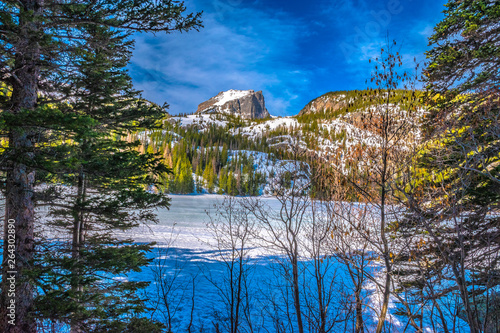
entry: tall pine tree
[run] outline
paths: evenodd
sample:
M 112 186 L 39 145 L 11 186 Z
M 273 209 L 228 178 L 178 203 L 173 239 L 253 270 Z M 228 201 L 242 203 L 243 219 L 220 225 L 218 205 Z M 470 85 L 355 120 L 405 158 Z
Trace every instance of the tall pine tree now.
M 424 266 L 424 281 L 432 281 L 432 285 L 427 289 L 426 296 L 436 304 L 440 299 L 446 299 L 456 292 L 460 298 L 459 311 L 473 332 L 494 331 L 498 321 L 497 314 L 498 304 L 494 306 L 488 301 L 495 299 L 499 284 L 500 262 L 499 250 L 500 220 L 494 212 L 500 202 L 500 128 L 499 124 L 500 100 L 499 44 L 500 40 L 500 2 L 491 0 L 476 1 L 450 1 L 446 4 L 445 17 L 435 28 L 430 40 L 433 49 L 427 53 L 430 63 L 426 71 L 428 87 L 427 101 L 430 109 L 424 125 L 429 141 L 423 149 L 407 189 L 408 201 L 412 214 L 404 226 L 407 235 L 420 235 L 420 241 L 409 249 L 409 257 L 415 259 Z M 445 331 L 447 323 L 443 320 L 442 324 Z
M 126 41 L 134 31 L 153 31 L 157 32 L 186 31 L 199 26 L 199 15 L 184 15 L 184 4 L 173 1 L 96 1 L 84 3 L 78 1 L 50 2 L 39 0 L 24 0 L 16 2 L 1 1 L 0 42 L 1 80 L 10 92 L 1 99 L 1 134 L 9 144 L 1 153 L 6 212 L 5 221 L 12 221 L 15 263 L 10 268 L 6 265 L 9 258 L 9 245 L 4 241 L 0 322 L 0 330 L 4 332 L 36 332 L 33 302 L 35 278 L 44 272 L 32 270 L 34 255 L 39 248 L 35 248 L 35 185 L 37 181 L 57 181 L 66 177 L 78 192 L 67 199 L 73 202 L 58 218 L 65 223 L 73 222 L 72 250 L 66 268 L 71 280 L 64 299 L 72 301 L 68 309 L 54 309 L 58 313 L 69 313 L 69 322 L 75 331 L 79 331 L 86 318 L 84 309 L 94 309 L 93 305 L 82 301 L 82 287 L 91 285 L 97 271 L 88 269 L 95 274 L 89 278 L 81 270 L 91 263 L 111 272 L 122 272 L 141 264 L 140 257 L 127 268 L 101 259 L 111 252 L 121 251 L 105 236 L 86 240 L 85 244 L 94 246 L 85 260 L 81 229 L 85 224 L 81 218 L 99 222 L 103 229 L 128 225 L 133 221 L 153 218 L 148 212 L 135 217 L 123 213 L 119 207 L 127 203 L 131 207 L 145 209 L 166 202 L 146 195 L 143 186 L 149 182 L 145 175 L 161 167 L 154 157 L 135 154 L 125 145 L 114 144 L 110 136 L 140 121 L 143 127 L 159 110 L 143 102 L 136 96 L 131 99 L 130 80 L 121 72 L 107 90 L 96 92 L 85 91 L 89 86 L 79 84 L 81 78 L 98 78 L 100 74 L 113 75 L 113 68 L 122 69 L 128 60 L 131 44 Z M 92 69 L 77 66 L 90 53 L 106 48 L 113 49 L 116 53 L 95 52 L 104 59 L 95 59 L 99 65 L 111 66 L 103 70 L 98 66 Z M 14 275 L 7 271 L 16 271 L 16 292 L 14 297 L 7 296 L 8 279 Z M 7 322 L 7 304 L 16 303 L 16 315 L 13 326 Z M 116 301 L 109 309 L 111 316 L 117 319 L 131 309 L 121 312 Z M 58 192 L 45 191 L 38 200 L 57 200 Z M 78 103 L 84 100 L 90 107 L 84 111 L 77 104 L 67 108 L 59 102 Z M 110 98 L 115 95 L 127 97 L 115 100 L 110 104 L 102 104 L 101 98 Z M 137 254 L 137 247 L 123 247 L 122 256 L 132 251 Z M 143 162 L 145 166 L 134 171 L 130 168 Z M 108 193 L 109 202 L 103 202 L 103 193 Z M 4 239 L 8 236 L 9 230 L 5 222 Z M 95 158 L 91 161 L 84 159 L 85 154 Z M 97 331 L 100 324 L 96 323 L 90 326 Z M 55 148 L 53 138 L 57 138 L 59 144 Z M 109 32 L 108 37 L 95 38 Z M 112 178 L 110 170 L 117 171 Z M 70 308 L 77 303 L 80 308 Z
M 65 168 L 39 173 L 39 179 L 45 183 L 45 190 L 40 193 L 38 203 L 44 201 L 49 207 L 50 225 L 61 233 L 71 235 L 68 247 L 63 239 L 55 246 L 47 246 L 53 239 L 43 240 L 38 249 L 47 249 L 35 257 L 39 273 L 34 281 L 41 291 L 35 301 L 34 313 L 41 322 L 48 320 L 52 322 L 70 324 L 72 332 L 122 330 L 135 323 L 124 317 L 133 312 L 138 313 L 144 310 L 134 291 L 145 284 L 139 283 L 123 283 L 112 278 L 116 274 L 125 274 L 147 263 L 144 253 L 149 246 L 135 246 L 131 240 L 118 240 L 115 235 L 116 231 L 129 229 L 141 222 L 154 222 L 153 207 L 167 207 L 168 201 L 164 196 L 146 192 L 147 187 L 155 181 L 157 176 L 167 171 L 157 156 L 151 153 L 141 154 L 136 151 L 137 143 L 120 140 L 128 131 L 141 129 L 155 119 L 163 116 L 163 109 L 139 100 L 123 67 L 128 63 L 130 52 L 127 48 L 128 42 L 108 28 L 90 26 L 85 30 L 100 47 L 83 49 L 81 59 L 75 64 L 81 75 L 74 79 L 75 90 L 82 92 L 73 104 L 65 103 L 59 105 L 59 109 L 68 113 L 72 112 L 92 119 L 92 125 L 70 132 L 64 128 L 59 131 L 61 145 L 68 141 L 72 150 L 69 156 L 72 162 Z

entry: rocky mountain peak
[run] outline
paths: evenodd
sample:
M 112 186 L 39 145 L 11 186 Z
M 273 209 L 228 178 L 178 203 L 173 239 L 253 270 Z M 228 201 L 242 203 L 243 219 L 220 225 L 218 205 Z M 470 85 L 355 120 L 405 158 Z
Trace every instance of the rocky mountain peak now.
M 199 105 L 196 113 L 225 113 L 239 116 L 245 119 L 261 119 L 270 117 L 269 113 L 266 108 L 264 98 L 262 91 L 246 90 L 227 90 L 229 91 L 224 91 L 204 102 Z

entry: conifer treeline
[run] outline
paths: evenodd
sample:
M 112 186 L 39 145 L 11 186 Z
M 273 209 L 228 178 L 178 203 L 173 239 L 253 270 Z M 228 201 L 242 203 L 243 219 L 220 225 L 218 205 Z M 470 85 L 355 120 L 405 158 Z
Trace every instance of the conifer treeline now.
M 256 172 L 257 167 L 251 157 L 237 152 L 243 150 L 262 152 L 281 160 L 298 160 L 309 163 L 315 169 L 318 155 L 313 152 L 321 152 L 321 145 L 327 140 L 330 144 L 337 143 L 343 152 L 347 149 L 348 134 L 345 128 L 337 129 L 322 125 L 332 120 L 340 118 L 354 126 L 369 131 L 371 124 L 367 124 L 363 112 L 376 104 L 375 90 L 363 90 L 332 92 L 321 96 L 325 98 L 336 98 L 343 95 L 340 107 L 335 110 L 321 110 L 296 116 L 297 122 L 273 127 L 266 125 L 262 135 L 249 136 L 242 134 L 241 127 L 251 128 L 267 120 L 248 120 L 228 114 L 210 114 L 211 121 L 206 121 L 198 115 L 197 121 L 189 125 L 181 125 L 181 120 L 186 114 L 164 118 L 162 130 L 138 133 L 133 139 L 138 139 L 143 143 L 142 152 L 162 154 L 166 163 L 173 171 L 173 175 L 165 175 L 162 179 L 163 184 L 157 187 L 162 191 L 178 194 L 200 193 L 204 192 L 235 195 L 259 195 L 261 187 L 266 183 L 265 176 Z M 390 101 L 404 108 L 406 103 L 414 92 L 406 90 L 395 90 L 390 93 Z M 292 154 L 287 137 L 298 139 L 307 148 L 300 154 Z M 312 177 L 311 196 L 318 196 L 319 183 L 317 177 Z M 345 165 L 347 169 L 358 167 L 354 165 Z M 313 175 L 321 172 L 312 170 Z M 342 117 L 347 114 L 353 114 L 348 117 Z
M 196 126 L 182 127 L 177 123 L 165 122 L 164 129 L 148 133 L 139 133 L 134 137 L 129 137 L 129 140 L 140 139 L 143 143 L 141 150 L 151 153 L 162 153 L 166 165 L 172 168 L 173 174 L 165 174 L 158 185 L 160 191 L 179 194 L 202 193 L 204 189 L 209 193 L 236 195 L 259 195 L 261 187 L 265 184 L 265 176 L 258 172 L 253 157 L 239 150 L 248 150 L 266 152 L 270 151 L 265 139 L 251 140 L 241 135 L 230 135 L 228 128 L 219 126 L 211 125 L 203 131 Z M 231 121 L 229 126 L 234 126 L 235 122 Z

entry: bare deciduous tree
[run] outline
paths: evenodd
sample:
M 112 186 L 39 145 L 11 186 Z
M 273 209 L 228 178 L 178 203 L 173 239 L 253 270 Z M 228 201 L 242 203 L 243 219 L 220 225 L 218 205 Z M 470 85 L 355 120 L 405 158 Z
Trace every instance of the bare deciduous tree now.
M 401 72 L 402 56 L 395 51 L 396 42 L 383 48 L 378 58 L 374 59 L 375 67 L 371 81 L 374 85 L 374 89 L 369 89 L 368 93 L 362 96 L 364 108 L 358 111 L 361 123 L 356 125 L 365 133 L 364 141 L 353 144 L 349 149 L 343 148 L 341 160 L 335 155 L 327 162 L 337 172 L 333 179 L 343 186 L 332 187 L 331 200 L 341 202 L 333 208 L 338 222 L 336 236 L 336 242 L 343 247 L 339 253 L 339 257 L 346 266 L 356 286 L 356 332 L 363 332 L 362 308 L 368 305 L 361 301 L 361 289 L 366 280 L 370 280 L 381 295 L 381 304 L 371 309 L 377 313 L 378 321 L 376 332 L 381 333 L 388 318 L 388 311 L 391 294 L 395 294 L 394 262 L 402 248 L 402 242 L 391 235 L 397 228 L 397 221 L 402 212 L 401 197 L 395 186 L 414 152 L 414 147 L 419 139 L 417 118 L 421 111 L 418 107 L 418 95 L 414 87 L 415 78 L 406 72 Z M 373 270 L 366 269 L 375 259 L 383 265 L 376 275 Z M 354 199 L 364 204 L 344 204 Z
M 301 162 L 298 162 L 296 158 L 292 168 L 286 169 L 278 170 L 275 179 L 279 180 L 273 189 L 280 206 L 276 212 L 261 200 L 253 199 L 244 200 L 242 203 L 245 209 L 256 219 L 260 226 L 257 238 L 267 246 L 276 250 L 285 255 L 290 269 L 290 284 L 295 312 L 296 324 L 299 333 L 304 333 L 303 309 L 302 308 L 301 297 L 302 291 L 300 277 L 300 261 L 301 257 L 300 242 L 301 233 L 303 230 L 307 211 L 310 206 L 310 199 L 307 194 L 307 190 L 310 184 L 300 167 Z
M 316 200 L 312 200 L 308 209 L 306 221 L 304 228 L 303 252 L 307 262 L 303 273 L 304 299 L 306 307 L 305 315 L 309 325 L 309 331 L 323 333 L 338 331 L 338 324 L 346 321 L 350 315 L 351 309 L 347 295 L 344 291 L 344 283 L 341 277 L 337 276 L 337 258 L 331 255 L 331 236 L 334 226 L 329 203 Z
M 214 324 L 217 331 L 223 330 L 231 333 L 246 332 L 253 332 L 253 328 L 250 309 L 251 294 L 249 290 L 249 281 L 252 268 L 249 255 L 251 238 L 254 233 L 255 223 L 249 216 L 249 212 L 239 205 L 238 199 L 231 197 L 226 197 L 223 202 L 215 206 L 215 212 L 208 212 L 210 220 L 207 225 L 209 231 L 213 236 L 215 244 L 212 244 L 217 256 L 224 268 L 222 276 L 213 276 L 208 273 L 208 279 L 217 289 L 226 310 L 218 321 Z

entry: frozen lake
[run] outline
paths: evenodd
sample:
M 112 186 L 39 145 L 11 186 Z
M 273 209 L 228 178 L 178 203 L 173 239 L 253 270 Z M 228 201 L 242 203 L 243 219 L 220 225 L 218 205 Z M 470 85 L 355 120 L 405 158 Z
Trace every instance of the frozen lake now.
M 169 297 L 171 304 L 175 310 L 172 320 L 173 332 L 185 332 L 191 320 L 191 300 L 195 300 L 192 323 L 196 332 L 216 332 L 214 322 L 228 322 L 220 288 L 227 290 L 227 268 L 221 260 L 216 250 L 207 243 L 213 242 L 213 237 L 207 228 L 209 217 L 208 213 L 214 213 L 216 205 L 223 202 L 224 197 L 217 195 L 172 195 L 171 208 L 158 211 L 159 223 L 155 225 L 143 226 L 134 229 L 123 235 L 137 242 L 158 242 L 157 248 L 149 255 L 154 261 L 140 273 L 133 273 L 123 279 L 151 281 L 147 291 L 153 307 L 157 309 L 151 316 L 164 322 L 167 320 L 165 306 L 153 303 L 158 297 L 158 283 L 155 279 L 159 265 L 163 267 L 161 274 L 164 280 L 175 289 Z M 259 245 L 253 248 L 247 276 L 248 293 L 245 300 L 249 305 L 241 332 L 276 332 L 276 323 L 273 318 L 285 319 L 290 313 L 294 318 L 290 295 L 283 297 L 289 293 L 286 280 L 288 275 L 282 269 L 288 266 L 282 257 Z M 338 319 L 331 332 L 355 332 L 352 314 L 343 320 L 342 302 L 349 302 L 354 287 L 345 267 L 330 256 L 324 256 L 328 263 L 328 270 L 324 272 L 327 283 L 331 284 L 332 302 L 329 307 L 329 315 Z M 376 316 L 373 309 L 380 306 L 381 294 L 372 282 L 366 280 L 363 295 L 366 303 L 365 312 L 365 323 L 367 331 L 373 331 L 376 325 Z M 397 308 L 396 300 L 391 296 L 387 321 L 390 332 L 413 332 L 407 326 L 407 319 L 394 314 Z M 300 262 L 300 273 L 304 283 L 301 297 L 311 297 L 314 286 L 304 281 L 313 281 L 312 270 L 313 263 L 305 255 Z M 281 204 L 275 197 L 259 197 L 267 206 L 268 210 L 279 211 Z M 379 264 L 374 264 L 370 267 L 376 277 L 380 271 Z M 293 325 L 284 328 L 284 332 L 296 331 Z M 468 332 L 463 322 L 457 332 Z M 434 332 L 426 322 L 424 332 Z M 253 323 L 250 330 L 246 319 Z M 192 291 L 193 280 L 195 288 L 194 299 Z M 316 331 L 308 327 L 308 332 Z
M 174 247 L 188 249 L 207 249 L 206 243 L 211 237 L 207 232 L 206 224 L 209 222 L 209 213 L 214 211 L 216 205 L 223 202 L 225 196 L 217 195 L 171 195 L 171 204 L 170 209 L 160 209 L 156 211 L 159 219 L 159 223 L 139 227 L 123 233 L 124 236 L 132 238 L 137 242 L 150 242 L 154 241 L 161 245 L 170 244 Z M 259 197 L 259 199 L 271 207 L 276 208 L 280 206 L 278 200 L 272 197 Z M 171 237 L 175 237 L 174 242 Z
M 218 195 L 171 195 L 171 209 L 161 209 L 156 212 L 159 219 L 159 224 L 143 225 L 123 233 L 118 233 L 118 237 L 131 239 L 138 243 L 156 242 L 158 244 L 148 256 L 153 260 L 149 266 L 143 268 L 142 272 L 133 272 L 125 276 L 113 277 L 120 280 L 147 281 L 151 283 L 143 296 L 150 301 L 149 306 L 156 309 L 149 314 L 164 323 L 168 322 L 165 304 L 157 303 L 162 301 L 160 280 L 173 288 L 167 297 L 172 316 L 171 320 L 173 332 L 186 332 L 192 317 L 191 332 L 216 333 L 214 323 L 228 323 L 221 290 L 227 290 L 228 270 L 218 253 L 209 243 L 213 243 L 214 238 L 207 227 L 210 217 L 214 215 L 217 205 L 222 203 L 226 197 Z M 283 258 L 267 247 L 252 244 L 252 250 L 248 262 L 247 280 L 248 294 L 244 296 L 248 306 L 241 332 L 276 332 L 276 318 L 283 321 L 289 316 L 294 319 L 292 301 L 287 283 L 289 276 L 289 266 Z M 345 267 L 329 255 L 324 257 L 328 268 L 324 273 L 327 283 L 332 286 L 330 296 L 332 301 L 328 309 L 330 317 L 339 319 L 331 332 L 354 332 L 354 322 L 352 313 L 342 320 L 345 315 L 342 305 L 350 301 L 354 287 Z M 365 313 L 365 323 L 367 331 L 372 331 L 376 325 L 376 317 L 373 309 L 378 308 L 381 300 L 381 294 L 372 282 L 365 281 L 363 296 L 366 302 Z M 314 299 L 314 284 L 306 281 L 314 281 L 312 274 L 313 264 L 307 254 L 303 253 L 299 264 L 302 286 L 301 298 Z M 391 332 L 412 332 L 406 328 L 407 318 L 394 314 L 397 307 L 395 300 L 391 298 L 387 320 Z M 275 197 L 258 197 L 264 203 L 267 211 L 279 212 L 281 205 Z M 370 267 L 376 276 L 380 270 L 380 266 L 376 263 Z M 293 324 L 284 328 L 284 332 L 292 332 L 297 327 Z M 467 332 L 463 325 L 457 332 Z M 426 326 L 425 332 L 434 332 Z M 191 306 L 194 299 L 194 309 L 191 313 Z M 316 332 L 309 327 L 308 332 Z
M 219 289 L 227 278 L 227 271 L 217 252 L 208 243 L 214 240 L 207 227 L 209 217 L 208 213 L 214 213 L 216 205 L 223 202 L 225 196 L 213 195 L 172 195 L 171 208 L 157 211 L 159 224 L 138 227 L 124 234 L 138 242 L 157 242 L 159 246 L 149 255 L 156 260 L 140 273 L 134 273 L 122 278 L 134 280 L 138 279 L 153 282 L 147 290 L 152 301 L 157 297 L 157 282 L 153 279 L 160 263 L 163 267 L 162 273 L 166 282 L 179 287 L 170 297 L 173 304 L 178 304 L 177 312 L 172 321 L 174 332 L 185 332 L 190 320 L 191 282 L 195 278 L 195 304 L 193 324 L 204 332 L 215 332 L 213 324 L 216 317 L 222 322 L 227 321 Z M 271 318 L 279 312 L 284 319 L 287 307 L 283 295 L 288 293 L 283 273 L 283 258 L 272 253 L 269 249 L 257 246 L 252 252 L 248 274 L 249 298 L 249 317 L 253 323 L 253 332 L 272 332 L 275 324 Z M 334 299 L 341 300 L 349 296 L 352 285 L 343 268 L 332 260 L 328 271 L 323 272 L 330 277 L 330 283 L 335 284 Z M 259 201 L 263 201 L 267 210 L 279 211 L 282 205 L 275 197 L 258 197 Z M 300 266 L 303 276 L 306 280 L 311 279 L 310 272 L 311 264 L 305 257 Z M 335 332 L 353 331 L 351 319 L 336 325 Z M 165 307 L 160 305 L 154 315 L 158 319 L 165 321 Z M 390 316 L 388 320 L 397 326 L 402 324 L 396 317 Z M 336 307 L 340 305 L 340 301 L 331 303 L 332 314 L 337 313 Z M 286 331 L 292 331 L 293 327 L 287 327 Z M 370 316 L 366 316 L 368 324 Z M 291 310 L 290 302 L 287 309 Z

